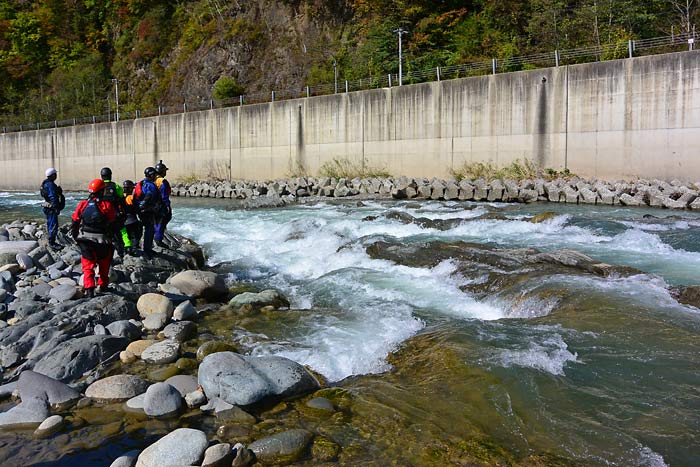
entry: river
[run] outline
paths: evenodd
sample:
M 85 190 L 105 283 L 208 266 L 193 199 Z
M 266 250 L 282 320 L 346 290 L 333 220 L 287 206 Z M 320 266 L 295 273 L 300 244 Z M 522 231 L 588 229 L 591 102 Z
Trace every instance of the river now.
M 290 299 L 292 309 L 276 319 L 250 320 L 243 325 L 219 319 L 212 332 L 225 333 L 248 353 L 282 355 L 312 368 L 353 399 L 344 422 L 321 423 L 323 432 L 341 446 L 350 465 L 464 465 L 476 458 L 485 465 L 700 466 L 700 310 L 677 302 L 671 291 L 676 286 L 700 285 L 700 214 L 665 210 L 546 204 L 521 205 L 500 203 L 371 201 L 315 202 L 274 209 L 240 210 L 220 200 L 175 199 L 172 231 L 191 237 L 207 249 L 209 262 L 233 282 L 278 289 Z M 0 221 L 38 216 L 36 195 L 1 193 Z M 538 254 L 571 249 L 613 266 L 603 275 L 543 259 Z M 109 459 L 115 450 L 97 442 L 88 449 Z M 117 446 L 140 446 L 139 440 L 111 434 Z M 13 447 L 21 437 L 4 443 Z M 538 214 L 544 221 L 530 222 Z

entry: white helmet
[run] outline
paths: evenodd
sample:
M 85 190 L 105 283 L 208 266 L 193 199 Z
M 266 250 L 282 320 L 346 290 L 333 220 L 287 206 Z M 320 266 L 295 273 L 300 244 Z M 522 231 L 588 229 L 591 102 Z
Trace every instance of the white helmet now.
M 52 175 L 57 174 L 57 170 L 55 168 L 51 167 L 45 171 L 45 176 L 48 177 Z

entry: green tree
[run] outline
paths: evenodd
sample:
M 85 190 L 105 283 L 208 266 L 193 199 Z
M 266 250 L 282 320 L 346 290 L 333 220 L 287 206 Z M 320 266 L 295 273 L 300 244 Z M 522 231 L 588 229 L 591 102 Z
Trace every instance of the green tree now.
M 214 85 L 213 92 L 213 97 L 220 100 L 227 99 L 238 96 L 242 95 L 244 91 L 234 78 L 223 76 L 218 79 Z

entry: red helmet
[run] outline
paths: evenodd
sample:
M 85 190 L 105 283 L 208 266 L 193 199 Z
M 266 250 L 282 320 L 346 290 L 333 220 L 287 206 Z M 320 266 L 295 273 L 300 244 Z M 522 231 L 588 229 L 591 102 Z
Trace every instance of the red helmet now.
M 105 183 L 103 180 L 99 179 L 94 179 L 89 183 L 88 188 L 88 192 L 91 193 L 95 193 L 100 191 L 104 189 L 105 187 Z

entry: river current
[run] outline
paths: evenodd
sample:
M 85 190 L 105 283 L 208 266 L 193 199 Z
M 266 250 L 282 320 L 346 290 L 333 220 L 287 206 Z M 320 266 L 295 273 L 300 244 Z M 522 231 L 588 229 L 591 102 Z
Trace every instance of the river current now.
M 220 327 L 248 353 L 281 355 L 308 366 L 327 379 L 330 385 L 349 390 L 355 399 L 351 428 L 334 427 L 328 431 L 343 448 L 361 446 L 357 464 L 388 465 L 460 465 L 460 454 L 488 447 L 483 466 L 496 457 L 517 465 L 700 466 L 700 309 L 677 302 L 672 291 L 679 286 L 700 285 L 700 214 L 664 210 L 545 204 L 519 205 L 502 203 L 361 201 L 334 202 L 320 201 L 274 209 L 240 210 L 218 200 L 184 199 L 175 199 L 171 230 L 190 237 L 206 248 L 210 262 L 232 282 L 278 289 L 290 299 L 291 309 L 283 319 Z M 40 216 L 36 194 L 0 193 L 0 222 Z M 574 250 L 613 267 L 608 275 L 528 258 L 561 250 Z M 545 212 L 552 212 L 535 224 L 531 219 Z M 114 443 L 134 446 L 120 438 Z

